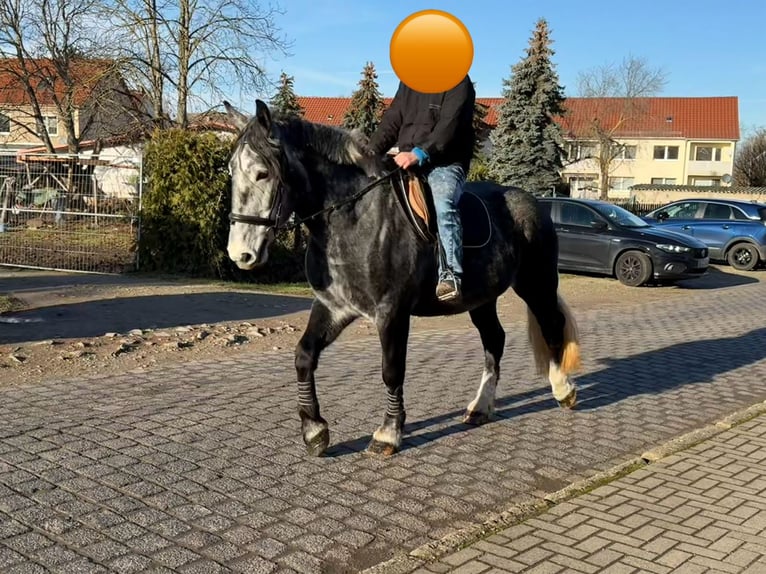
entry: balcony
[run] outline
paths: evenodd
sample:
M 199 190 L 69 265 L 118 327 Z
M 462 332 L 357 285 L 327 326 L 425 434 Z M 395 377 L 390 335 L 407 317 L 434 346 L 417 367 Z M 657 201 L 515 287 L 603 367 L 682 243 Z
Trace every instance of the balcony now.
M 732 167 L 730 162 L 718 161 L 699 161 L 689 160 L 687 166 L 687 171 L 690 175 L 713 176 L 721 176 L 732 171 Z

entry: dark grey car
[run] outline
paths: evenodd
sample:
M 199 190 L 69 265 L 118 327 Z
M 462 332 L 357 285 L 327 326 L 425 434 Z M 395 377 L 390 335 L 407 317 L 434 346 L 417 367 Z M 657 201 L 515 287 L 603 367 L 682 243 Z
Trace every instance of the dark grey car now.
M 537 198 L 541 205 L 550 211 L 559 238 L 559 270 L 589 272 L 613 276 L 627 286 L 639 286 L 653 279 L 659 282 L 669 282 L 681 279 L 699 277 L 707 271 L 709 265 L 708 250 L 705 244 L 690 236 L 665 230 L 649 224 L 627 210 L 608 202 L 560 197 L 554 198 Z

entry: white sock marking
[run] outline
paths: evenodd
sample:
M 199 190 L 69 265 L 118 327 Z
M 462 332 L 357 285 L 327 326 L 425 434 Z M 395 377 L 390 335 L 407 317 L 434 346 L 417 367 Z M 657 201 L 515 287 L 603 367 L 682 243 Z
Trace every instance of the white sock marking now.
M 551 360 L 549 364 L 549 378 L 553 395 L 556 400 L 560 401 L 567 397 L 572 391 L 574 387 L 569 378 L 566 374 L 562 373 L 555 361 Z
M 497 380 L 494 360 L 490 358 L 490 364 L 485 366 L 482 376 L 481 382 L 474 400 L 467 406 L 467 411 L 473 413 L 479 412 L 486 414 L 491 414 L 494 410 L 494 405 L 496 392 Z

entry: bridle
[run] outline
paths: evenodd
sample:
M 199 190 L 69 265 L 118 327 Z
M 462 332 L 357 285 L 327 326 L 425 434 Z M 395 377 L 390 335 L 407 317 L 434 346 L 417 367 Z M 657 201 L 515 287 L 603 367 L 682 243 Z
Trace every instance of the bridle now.
M 230 212 L 228 218 L 231 224 L 237 223 L 241 223 L 264 226 L 270 228 L 274 228 L 276 231 L 280 229 L 280 220 L 283 203 L 283 197 L 285 193 L 284 187 L 281 183 L 277 189 L 274 201 L 269 211 L 269 216 L 265 217 L 255 216 Z
M 268 217 L 254 216 L 230 212 L 228 216 L 230 224 L 239 223 L 264 226 L 275 231 L 288 231 L 299 227 L 303 223 L 320 215 L 332 212 L 337 208 L 355 201 L 371 191 L 379 184 L 388 179 L 402 168 L 397 167 L 377 178 L 372 182 L 342 201 L 337 202 L 300 220 L 296 217 L 295 223 L 287 225 L 279 225 L 286 191 L 283 185 L 279 185 Z

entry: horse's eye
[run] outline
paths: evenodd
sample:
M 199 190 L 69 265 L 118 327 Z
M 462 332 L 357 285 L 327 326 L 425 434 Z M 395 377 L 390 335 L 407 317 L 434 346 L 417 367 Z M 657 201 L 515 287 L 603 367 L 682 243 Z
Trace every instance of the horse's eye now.
M 268 174 L 266 171 L 258 171 L 256 174 L 256 181 L 259 181 L 267 178 Z

